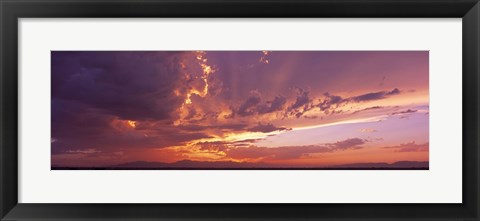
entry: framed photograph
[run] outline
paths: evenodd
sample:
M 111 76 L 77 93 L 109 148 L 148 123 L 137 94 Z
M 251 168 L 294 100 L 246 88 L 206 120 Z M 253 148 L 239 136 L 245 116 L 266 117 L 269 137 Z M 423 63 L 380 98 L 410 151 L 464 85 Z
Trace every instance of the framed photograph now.
M 1 149 L 0 220 L 271 220 L 275 219 L 310 220 L 479 220 L 479 44 L 480 6 L 477 0 L 349 1 L 338 0 L 208 1 L 121 0 L 115 1 L 65 0 L 1 0 L 1 97 L 0 133 Z

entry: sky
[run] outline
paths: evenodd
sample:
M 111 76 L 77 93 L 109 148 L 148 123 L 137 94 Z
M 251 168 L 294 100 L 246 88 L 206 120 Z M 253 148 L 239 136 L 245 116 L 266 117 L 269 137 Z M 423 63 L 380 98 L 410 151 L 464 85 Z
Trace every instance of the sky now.
M 208 162 L 212 164 L 223 162 L 261 164 L 273 167 L 325 167 L 363 163 L 393 163 L 401 161 L 429 161 L 429 55 L 428 51 L 51 51 L 51 167 L 108 167 L 137 161 L 169 163 L 182 162 Z

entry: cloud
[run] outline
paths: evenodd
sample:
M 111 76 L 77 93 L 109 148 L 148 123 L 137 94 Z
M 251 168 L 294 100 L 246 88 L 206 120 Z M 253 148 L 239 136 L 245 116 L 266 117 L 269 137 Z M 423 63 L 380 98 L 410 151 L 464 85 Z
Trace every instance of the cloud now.
M 248 98 L 247 99 L 238 109 L 237 114 L 241 116 L 247 116 L 255 114 L 257 112 L 255 107 L 260 103 L 261 99 L 258 95 L 255 95 Z
M 295 146 L 285 146 L 272 148 L 264 147 L 250 146 L 246 148 L 238 148 L 230 149 L 226 152 L 228 157 L 236 159 L 260 159 L 258 158 L 267 159 L 294 159 L 307 156 L 310 154 L 325 153 L 329 153 L 342 150 L 357 149 L 363 148 L 359 145 L 364 145 L 367 141 L 363 139 L 357 138 L 353 138 L 331 143 L 317 145 Z
M 230 143 L 222 141 L 216 141 L 214 142 L 200 142 L 195 144 L 195 146 L 198 146 L 200 150 L 206 150 L 215 152 L 224 151 L 228 148 L 228 146 Z
M 395 146 L 390 146 L 384 147 L 382 148 L 389 149 L 393 149 L 397 152 L 420 152 L 429 151 L 429 144 L 428 142 L 421 144 L 416 144 L 415 140 L 411 142 L 402 144 Z
M 265 105 L 259 107 L 257 111 L 261 114 L 270 113 L 277 111 L 283 110 L 284 107 L 287 101 L 287 98 L 282 96 L 277 96 L 271 101 L 267 101 L 267 104 L 263 104 Z
M 381 106 L 372 106 L 374 107 L 370 107 L 359 110 L 353 112 L 352 114 L 354 114 L 366 111 L 375 110 L 382 109 L 385 107 Z
M 197 147 L 201 150 L 207 150 L 216 152 L 221 151 L 226 151 L 232 148 L 233 147 L 247 147 L 252 146 L 252 144 L 257 142 L 261 140 L 263 140 L 263 138 L 257 138 L 255 139 L 248 139 L 236 141 L 208 141 L 198 142 L 194 144 L 193 143 L 193 147 Z
M 211 125 L 203 125 L 189 124 L 187 125 L 181 125 L 177 126 L 177 128 L 182 130 L 189 131 L 201 131 L 209 129 L 216 129 L 230 131 L 246 131 L 246 128 L 249 126 L 246 124 L 231 124 Z
M 400 90 L 397 88 L 392 89 L 394 90 L 388 91 L 373 92 L 351 97 L 344 98 L 337 95 L 333 95 L 329 93 L 324 93 L 323 99 L 319 99 L 319 103 L 314 105 L 316 106 L 327 115 L 332 114 L 341 113 L 342 111 L 337 109 L 349 103 L 358 103 L 372 101 L 382 99 L 395 95 L 400 94 Z M 358 110 L 352 113 L 353 114 L 360 113 L 358 112 L 368 111 L 376 109 L 381 109 L 385 107 L 379 106 L 374 106 L 364 109 Z
M 287 101 L 287 98 L 283 96 L 276 96 L 271 100 L 264 103 L 260 102 L 262 101 L 259 91 L 253 91 L 251 96 L 246 99 L 238 108 L 237 111 L 233 110 L 234 113 L 228 117 L 235 117 L 236 114 L 243 117 L 250 116 L 258 114 L 267 114 L 283 110 Z
M 316 105 L 322 111 L 326 114 L 333 114 L 337 112 L 335 110 L 341 106 L 341 105 L 346 103 L 349 101 L 345 99 L 344 99 L 340 96 L 332 95 L 328 93 L 324 93 L 324 97 L 325 96 L 323 100 L 320 100 L 320 103 Z
M 265 139 L 266 138 L 251 138 L 253 139 L 248 139 L 231 142 L 235 145 L 233 146 L 248 146 L 252 145 L 252 144 Z
M 52 103 L 52 137 L 55 137 L 55 142 L 51 143 L 52 149 L 52 154 L 59 154 L 64 153 L 70 150 L 88 150 L 93 146 L 100 151 L 105 152 L 114 151 L 120 148 L 134 149 L 155 148 L 167 147 L 173 145 L 177 145 L 195 139 L 207 138 L 212 137 L 202 131 L 183 131 L 165 122 L 159 121 L 140 121 L 135 123 L 135 128 L 131 127 L 128 120 L 122 120 L 115 116 L 109 115 L 91 108 L 84 104 L 63 100 L 54 100 Z
M 52 99 L 61 99 L 81 103 L 104 113 L 117 116 L 123 119 L 138 120 L 166 120 L 172 118 L 176 109 L 183 102 L 183 98 L 174 95 L 174 90 L 178 89 L 183 90 L 190 86 L 184 80 L 184 75 L 179 61 L 185 54 L 180 52 L 138 52 L 134 53 L 128 52 L 74 52 L 54 51 L 52 55 Z
M 270 63 L 269 62 L 268 58 L 270 53 L 272 52 L 269 51 L 262 51 L 262 55 L 259 60 L 259 62 L 266 64 Z
M 334 143 L 327 144 L 325 145 L 335 150 L 343 150 L 348 149 L 353 147 L 360 148 L 359 144 L 360 145 L 364 144 L 366 141 L 366 140 L 358 138 L 350 138 L 352 139 L 347 139 L 342 141 L 338 141 Z
M 65 152 L 68 153 L 74 153 L 89 154 L 100 153 L 103 151 L 99 151 L 93 148 L 88 148 L 90 149 L 80 150 L 69 150 Z
M 265 124 L 259 123 L 259 124 L 255 126 L 248 129 L 248 131 L 255 132 L 259 132 L 266 133 L 276 131 L 290 130 L 292 128 L 278 127 L 277 127 L 270 123 Z
M 342 113 L 344 110 L 338 109 L 349 103 L 357 103 L 370 101 L 384 99 L 390 96 L 396 95 L 401 93 L 399 89 L 395 88 L 390 91 L 384 91 L 368 93 L 357 96 L 344 98 L 340 96 L 331 94 L 327 92 L 323 94 L 323 98 L 317 99 L 310 98 L 310 92 L 301 88 L 297 88 L 297 94 L 294 98 L 294 100 L 289 106 L 285 107 L 288 101 L 287 97 L 281 96 L 276 96 L 273 100 L 262 103 L 260 93 L 257 91 L 251 92 L 251 96 L 249 97 L 235 110 L 226 118 L 234 118 L 236 114 L 243 117 L 259 114 L 266 114 L 276 112 L 283 112 L 283 117 L 292 117 L 299 118 L 309 111 L 315 108 L 319 108 L 324 114 L 329 115 Z M 365 111 L 385 108 L 380 106 L 371 107 L 356 111 L 351 114 L 354 114 Z M 307 118 L 312 118 L 312 116 L 308 116 Z M 315 102 L 316 99 L 319 103 Z
M 299 108 L 304 106 L 310 103 L 311 101 L 311 99 L 309 97 L 309 92 L 307 91 L 302 90 L 304 89 L 299 89 L 299 93 L 297 97 L 296 98 L 295 103 L 292 104 L 289 108 L 289 110 L 291 110 Z
M 375 100 L 383 99 L 389 96 L 400 94 L 400 90 L 397 88 L 396 88 L 391 91 L 384 91 L 368 93 L 353 97 L 349 98 L 349 100 L 351 100 L 355 102 L 361 102 Z
M 415 113 L 419 110 L 406 109 L 408 110 L 396 112 L 391 113 L 391 115 L 399 115 L 406 114 Z
M 343 57 L 334 63 L 327 61 L 333 56 L 324 56 L 322 52 L 276 52 L 263 52 L 264 61 L 270 61 L 269 65 L 258 65 L 259 52 L 134 51 L 53 51 L 51 55 L 52 89 L 51 98 L 52 130 L 51 151 L 53 155 L 80 155 L 84 154 L 115 157 L 119 151 L 125 156 L 163 149 L 183 147 L 188 148 L 195 142 L 233 137 L 243 132 L 257 132 L 266 133 L 288 129 L 291 125 L 300 126 L 317 124 L 325 117 L 321 114 L 331 115 L 351 111 L 346 109 L 347 104 L 387 98 L 401 93 L 399 89 L 352 94 L 359 96 L 346 97 L 347 90 L 331 83 L 338 78 L 356 79 L 354 73 L 322 74 L 330 71 L 321 71 L 327 66 L 332 66 L 333 70 L 346 61 Z M 344 144 L 349 150 L 350 143 L 336 143 L 296 147 L 281 147 L 271 150 L 258 149 L 254 141 L 245 140 L 240 142 L 199 144 L 195 147 L 203 151 L 210 145 L 214 149 L 223 145 L 228 147 L 225 151 L 252 146 L 269 157 L 284 157 L 341 150 Z M 349 91 L 373 91 L 361 82 Z M 347 119 L 352 116 L 335 116 L 325 120 L 329 122 Z M 329 90 L 342 95 L 322 93 Z M 375 71 L 364 71 L 374 75 Z M 178 158 L 185 157 L 179 152 Z
M 372 133 L 377 132 L 377 130 L 369 128 L 366 128 L 358 130 L 363 133 Z
M 295 102 L 289 106 L 285 112 L 284 116 L 293 116 L 297 118 L 300 118 L 304 114 L 310 110 L 315 107 L 312 100 L 309 95 L 309 91 L 299 88 L 297 88 L 297 95 L 295 99 Z
M 187 92 L 198 91 L 203 95 L 207 80 L 204 76 L 203 63 L 198 63 L 194 53 L 186 52 L 136 52 L 80 51 L 76 52 L 60 51 L 53 51 L 52 56 L 52 136 L 56 141 L 52 143 L 52 154 L 60 154 L 69 151 L 88 151 L 93 144 L 99 151 L 107 153 L 120 148 L 134 149 L 159 148 L 182 144 L 188 141 L 212 137 L 203 130 L 194 130 L 195 125 L 183 125 L 191 128 L 178 128 L 172 124 L 180 118 L 181 110 L 185 111 L 184 118 L 193 122 L 208 118 L 216 118 L 217 113 L 192 106 L 184 106 Z M 218 127 L 227 131 L 243 129 L 247 126 L 222 124 Z M 218 84 L 209 81 L 209 88 L 213 91 Z M 204 99 L 197 94 L 193 94 L 191 99 Z
M 397 87 L 390 91 L 373 92 L 352 97 L 344 98 L 340 96 L 331 94 L 327 92 L 323 94 L 324 97 L 319 99 L 314 99 L 310 97 L 310 92 L 301 88 L 297 88 L 297 94 L 294 98 L 294 100 L 289 106 L 285 107 L 288 101 L 287 97 L 281 96 L 275 96 L 275 98 L 262 104 L 262 100 L 260 94 L 257 90 L 251 92 L 251 96 L 246 99 L 237 109 L 232 111 L 232 114 L 227 116 L 226 118 L 234 118 L 237 114 L 242 117 L 272 113 L 277 112 L 283 112 L 283 117 L 292 117 L 299 118 L 309 111 L 317 107 L 326 115 L 338 114 L 343 112 L 343 110 L 339 109 L 349 103 L 356 103 L 381 99 L 387 98 L 387 97 L 399 94 L 401 92 Z M 375 106 L 373 107 L 367 108 L 353 112 L 353 114 L 365 111 L 384 108 L 380 106 Z M 308 118 L 313 119 L 310 115 Z M 318 103 L 314 101 L 318 100 Z
M 391 91 L 386 93 L 387 96 L 396 95 L 400 94 L 400 90 L 397 88 L 396 88 Z

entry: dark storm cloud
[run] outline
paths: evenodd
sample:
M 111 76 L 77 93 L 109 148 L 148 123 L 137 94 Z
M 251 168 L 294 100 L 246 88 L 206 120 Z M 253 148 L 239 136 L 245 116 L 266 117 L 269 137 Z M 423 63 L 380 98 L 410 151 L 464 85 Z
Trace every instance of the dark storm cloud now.
M 68 146 L 67 146 L 61 141 L 56 140 L 53 142 L 51 142 L 51 155 L 63 154 L 67 152 L 69 150 Z
M 51 108 L 52 114 L 52 138 L 58 141 L 64 142 L 65 139 L 75 139 L 79 137 L 83 137 L 96 138 L 105 132 L 106 128 L 114 118 L 113 116 L 107 115 L 90 108 L 86 105 L 81 103 L 59 99 L 53 99 Z
M 148 148 L 157 148 L 168 147 L 174 145 L 181 145 L 192 140 L 204 138 L 213 138 L 210 136 L 201 132 L 191 132 L 187 133 L 173 128 L 169 129 L 155 131 L 149 130 L 148 134 L 142 134 L 142 131 L 117 131 L 107 125 L 101 130 L 97 130 L 97 133 L 88 135 L 82 130 L 77 134 L 68 132 L 63 134 L 67 136 L 57 136 L 58 141 L 52 143 L 52 154 L 58 154 L 65 153 L 71 150 L 86 150 L 94 148 L 106 152 L 115 151 L 119 149 L 132 150 L 140 150 Z M 79 126 L 89 126 L 86 124 L 79 124 Z M 80 135 L 82 133 L 85 135 Z
M 184 92 L 190 87 L 182 74 L 180 61 L 184 53 L 178 52 L 57 52 L 52 52 L 52 138 L 56 140 L 52 144 L 52 154 L 65 153 L 72 150 L 80 151 L 89 149 L 112 150 L 123 148 L 159 148 L 183 143 L 191 140 L 211 137 L 201 131 L 181 131 L 175 128 L 171 124 L 177 117 L 176 109 L 183 103 L 183 97 L 174 95 L 174 91 Z M 128 126 L 127 120 L 136 121 L 137 126 L 133 128 Z M 196 115 L 195 110 L 190 110 L 189 115 Z
M 158 52 L 60 52 L 52 52 L 52 99 L 62 99 L 84 104 L 91 108 L 107 114 L 113 115 L 123 119 L 136 120 L 163 120 L 170 119 L 173 112 L 184 100 L 173 95 L 173 89 L 182 88 L 181 81 L 182 77 L 179 62 L 181 53 L 171 52 L 166 53 Z

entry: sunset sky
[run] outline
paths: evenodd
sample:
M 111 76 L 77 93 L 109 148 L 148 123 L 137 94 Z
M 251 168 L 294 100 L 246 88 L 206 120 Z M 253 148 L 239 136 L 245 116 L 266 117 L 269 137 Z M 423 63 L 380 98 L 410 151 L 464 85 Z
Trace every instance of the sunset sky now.
M 273 167 L 328 167 L 348 164 L 408 161 L 429 161 L 429 51 L 150 51 L 53 51 L 51 55 L 52 85 L 51 126 L 52 166 L 71 167 L 106 167 L 138 161 L 172 163 L 179 161 L 224 162 L 267 164 Z

